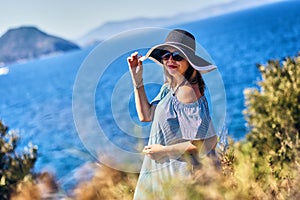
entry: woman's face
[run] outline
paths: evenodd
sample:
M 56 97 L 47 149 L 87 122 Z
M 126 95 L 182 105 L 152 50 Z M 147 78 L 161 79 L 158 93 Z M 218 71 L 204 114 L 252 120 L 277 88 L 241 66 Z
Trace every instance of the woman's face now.
M 170 75 L 174 76 L 183 75 L 184 75 L 189 66 L 189 62 L 184 58 L 182 60 L 178 61 L 176 61 L 173 57 L 174 54 L 171 55 L 173 56 L 167 56 L 170 58 L 166 59 L 162 59 L 164 67 L 166 68 Z M 180 52 L 176 49 L 171 47 L 166 47 L 165 50 L 171 53 L 178 52 Z M 176 56 L 176 53 L 175 54 Z

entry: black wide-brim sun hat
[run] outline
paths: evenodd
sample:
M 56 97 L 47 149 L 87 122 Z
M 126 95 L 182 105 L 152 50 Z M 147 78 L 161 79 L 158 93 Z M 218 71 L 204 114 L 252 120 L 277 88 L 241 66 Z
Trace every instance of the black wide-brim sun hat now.
M 157 45 L 153 47 L 146 53 L 145 58 L 146 59 L 148 58 L 161 65 L 162 65 L 162 61 L 161 57 L 165 51 L 166 46 L 167 47 L 171 47 L 177 49 L 191 65 L 194 69 L 198 70 L 201 74 L 207 73 L 217 68 L 215 65 L 203 58 L 197 55 L 196 54 L 196 46 L 195 37 L 190 33 L 186 31 L 178 29 L 175 29 L 170 32 L 167 36 L 164 43 L 162 44 Z

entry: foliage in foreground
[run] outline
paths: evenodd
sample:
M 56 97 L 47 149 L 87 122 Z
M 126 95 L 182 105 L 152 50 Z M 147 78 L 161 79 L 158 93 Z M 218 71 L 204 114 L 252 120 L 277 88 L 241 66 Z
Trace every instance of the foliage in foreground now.
M 284 61 L 282 67 L 278 61 L 269 61 L 266 66 L 261 65 L 258 67 L 262 75 L 262 81 L 259 82 L 260 90 L 256 89 L 251 89 L 245 90 L 246 100 L 246 106 L 245 115 L 251 130 L 247 136 L 247 140 L 252 143 L 253 147 L 261 157 L 268 159 L 270 164 L 278 174 L 280 177 L 280 169 L 295 162 L 299 157 L 300 139 L 299 141 L 300 118 L 300 56 L 293 58 L 288 58 Z
M 0 120 L 0 200 L 10 199 L 10 193 L 15 190 L 17 182 L 23 180 L 27 176 L 31 175 L 31 170 L 33 167 L 36 160 L 37 154 L 37 147 L 29 146 L 23 154 L 18 154 L 16 150 L 19 139 L 16 132 L 12 131 L 8 131 L 8 127 L 6 126 Z
M 184 183 L 175 183 L 176 187 L 169 188 L 171 184 L 163 186 L 167 194 L 162 199 L 217 199 L 267 199 L 300 199 L 300 160 L 299 156 L 300 148 L 299 140 L 300 86 L 300 55 L 294 58 L 287 58 L 282 65 L 277 61 L 269 61 L 266 66 L 259 66 L 263 81 L 259 82 L 260 89 L 251 89 L 245 90 L 246 101 L 245 102 L 246 106 L 245 115 L 250 131 L 244 141 L 240 141 L 235 143 L 231 141 L 226 151 L 222 152 L 220 157 L 221 163 L 221 169 L 216 168 L 210 159 L 204 159 L 202 170 L 197 171 L 194 175 L 192 179 Z M 132 199 L 135 186 L 137 180 L 137 176 L 102 167 L 95 173 L 94 178 L 90 182 L 80 183 L 74 191 L 70 199 L 92 200 L 109 199 Z

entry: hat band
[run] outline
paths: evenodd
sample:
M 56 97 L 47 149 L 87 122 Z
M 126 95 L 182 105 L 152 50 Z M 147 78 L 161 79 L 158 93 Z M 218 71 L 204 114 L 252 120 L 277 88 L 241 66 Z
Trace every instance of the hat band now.
M 167 42 L 164 44 L 172 44 L 170 45 L 175 44 L 181 46 L 183 46 L 193 51 L 194 52 L 196 51 L 192 48 L 184 44 L 176 42 Z

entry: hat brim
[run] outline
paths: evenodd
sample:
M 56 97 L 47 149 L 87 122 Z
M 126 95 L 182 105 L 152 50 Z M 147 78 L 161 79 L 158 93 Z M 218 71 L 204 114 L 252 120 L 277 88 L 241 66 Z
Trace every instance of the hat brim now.
M 204 74 L 209 72 L 217 68 L 217 67 L 206 60 L 198 56 L 190 49 L 185 47 L 185 46 L 178 44 L 168 44 L 164 43 L 166 44 L 160 44 L 153 47 L 146 53 L 145 58 L 146 59 L 148 58 L 159 64 L 163 66 L 163 63 L 161 62 L 161 58 L 163 50 L 167 47 L 171 47 L 176 49 L 181 52 L 191 65 L 194 69 L 198 70 L 201 74 Z

